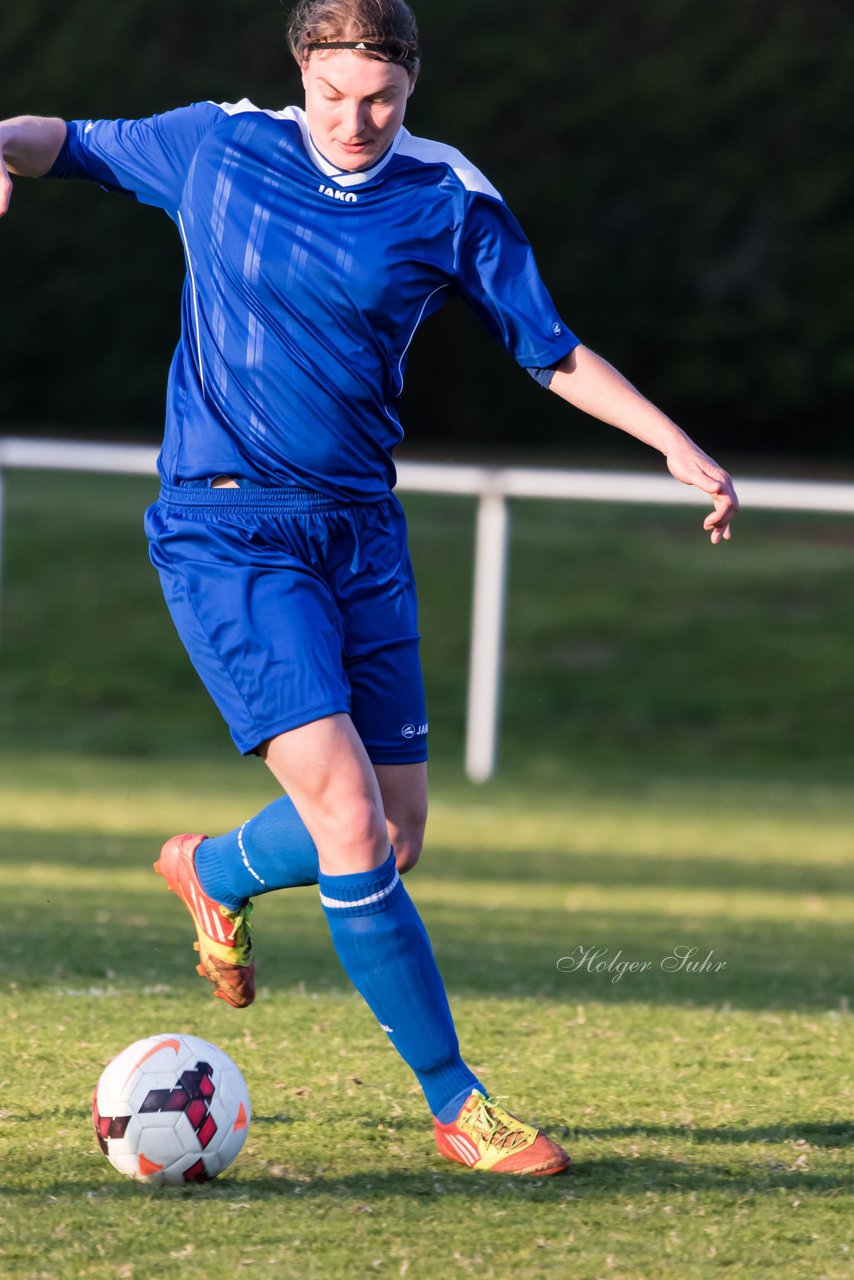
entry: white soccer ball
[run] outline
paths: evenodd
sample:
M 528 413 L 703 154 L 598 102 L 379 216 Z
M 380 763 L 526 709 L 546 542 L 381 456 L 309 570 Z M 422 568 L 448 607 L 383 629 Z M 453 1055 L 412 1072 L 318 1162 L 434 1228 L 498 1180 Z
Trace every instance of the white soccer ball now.
M 193 1035 L 167 1033 L 136 1041 L 116 1056 L 103 1071 L 94 1094 L 92 1117 L 100 1147 L 112 1165 L 121 1173 L 144 1182 L 180 1185 L 213 1179 L 233 1162 L 246 1140 L 251 1114 L 249 1094 L 240 1070 L 222 1050 Z

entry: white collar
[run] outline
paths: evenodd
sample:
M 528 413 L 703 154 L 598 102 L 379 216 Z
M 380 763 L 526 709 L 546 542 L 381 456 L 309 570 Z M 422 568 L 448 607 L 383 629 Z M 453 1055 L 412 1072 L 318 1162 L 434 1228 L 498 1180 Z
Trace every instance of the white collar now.
M 337 185 L 347 188 L 361 185 L 372 180 L 383 170 L 395 154 L 404 138 L 408 136 L 408 132 L 402 125 L 390 145 L 377 162 L 370 168 L 354 172 L 343 170 L 329 161 L 319 150 L 310 134 L 305 111 L 297 106 L 288 107 L 286 114 L 298 123 L 306 150 L 310 158 L 321 173 L 335 181 Z

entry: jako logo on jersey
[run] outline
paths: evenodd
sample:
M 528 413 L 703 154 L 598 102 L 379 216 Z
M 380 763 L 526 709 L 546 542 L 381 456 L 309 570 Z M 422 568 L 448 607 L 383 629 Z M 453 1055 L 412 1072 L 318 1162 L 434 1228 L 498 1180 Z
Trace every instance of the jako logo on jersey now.
M 357 203 L 358 197 L 352 192 L 347 192 L 320 184 L 318 190 L 322 194 L 333 199 L 350 203 Z
M 402 736 L 407 739 L 412 739 L 419 736 L 425 736 L 428 731 L 428 724 L 426 723 L 415 725 L 411 723 L 407 723 L 402 726 L 401 731 Z

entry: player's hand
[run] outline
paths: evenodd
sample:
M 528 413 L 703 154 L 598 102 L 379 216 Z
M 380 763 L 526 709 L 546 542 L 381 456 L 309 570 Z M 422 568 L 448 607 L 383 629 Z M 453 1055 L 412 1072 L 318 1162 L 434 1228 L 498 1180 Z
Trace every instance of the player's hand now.
M 667 466 L 673 476 L 684 483 L 698 488 L 711 495 L 715 511 L 706 517 L 703 527 L 710 534 L 713 545 L 731 538 L 730 523 L 740 508 L 731 477 L 706 454 L 690 441 L 685 441 L 684 445 L 677 446 L 667 456 Z
M 2 153 L 0 153 L 0 216 L 3 216 L 8 210 L 12 192 L 12 182 L 6 165 L 3 158 Z

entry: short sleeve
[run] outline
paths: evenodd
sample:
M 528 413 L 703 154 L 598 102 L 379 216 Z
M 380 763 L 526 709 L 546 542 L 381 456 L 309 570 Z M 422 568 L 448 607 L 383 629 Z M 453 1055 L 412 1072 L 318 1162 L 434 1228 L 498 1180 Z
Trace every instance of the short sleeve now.
M 192 160 L 204 136 L 223 115 L 214 103 L 204 102 L 138 120 L 75 120 L 68 123 L 65 143 L 48 177 L 93 180 L 106 189 L 131 195 L 143 203 L 169 210 L 177 209 Z
M 517 221 L 500 198 L 476 192 L 469 200 L 457 245 L 457 288 L 487 329 L 515 358 L 523 368 L 546 368 L 558 362 L 579 344 L 579 340 L 564 324 L 539 274 L 531 247 Z

